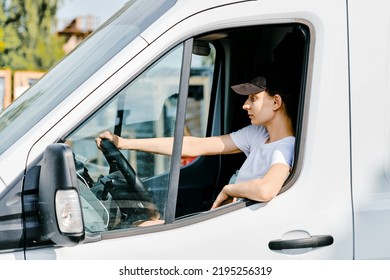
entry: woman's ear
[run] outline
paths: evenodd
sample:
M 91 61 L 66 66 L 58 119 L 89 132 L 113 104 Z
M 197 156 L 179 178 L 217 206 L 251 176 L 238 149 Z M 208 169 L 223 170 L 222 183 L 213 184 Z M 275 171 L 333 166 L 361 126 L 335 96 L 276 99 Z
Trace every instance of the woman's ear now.
M 278 94 L 277 94 L 273 96 L 273 108 L 275 111 L 279 109 L 282 105 L 282 99 L 280 95 Z

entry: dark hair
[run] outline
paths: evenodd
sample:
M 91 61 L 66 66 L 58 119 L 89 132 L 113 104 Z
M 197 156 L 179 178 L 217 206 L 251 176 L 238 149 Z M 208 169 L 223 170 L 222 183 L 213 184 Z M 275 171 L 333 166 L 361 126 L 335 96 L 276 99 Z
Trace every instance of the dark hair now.
M 268 72 L 266 77 L 267 79 L 267 91 L 269 95 L 274 96 L 277 94 L 281 96 L 282 101 L 287 114 L 291 119 L 294 130 L 295 130 L 297 119 L 297 114 L 298 108 L 297 108 L 299 92 L 299 89 L 297 85 L 295 85 L 290 77 L 284 73 L 280 71 L 273 70 Z
M 292 31 L 286 34 L 281 41 L 273 51 L 273 61 L 272 66 L 267 69 L 276 72 L 280 80 L 275 83 L 276 85 L 274 89 L 271 84 L 269 94 L 272 95 L 278 94 L 281 96 L 284 103 L 286 112 L 291 119 L 294 130 L 296 130 L 299 98 L 301 92 L 302 72 L 305 44 L 305 36 L 300 26 L 294 26 Z M 277 84 L 282 85 L 278 88 Z M 271 81 L 273 75 L 271 75 Z

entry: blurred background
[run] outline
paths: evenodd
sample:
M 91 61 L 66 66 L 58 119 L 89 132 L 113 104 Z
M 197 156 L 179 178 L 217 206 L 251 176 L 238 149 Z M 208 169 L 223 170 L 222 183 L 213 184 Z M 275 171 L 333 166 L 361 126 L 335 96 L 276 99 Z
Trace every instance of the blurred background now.
M 64 56 L 73 50 L 78 44 L 95 30 L 129 0 L 1 0 L 0 6 L 0 111 L 6 107 L 60 60 Z

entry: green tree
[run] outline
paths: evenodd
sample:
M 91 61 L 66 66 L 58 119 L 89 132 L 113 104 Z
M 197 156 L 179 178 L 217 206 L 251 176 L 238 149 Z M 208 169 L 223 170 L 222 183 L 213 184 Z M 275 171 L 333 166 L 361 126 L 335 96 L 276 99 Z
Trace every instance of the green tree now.
M 0 6 L 0 67 L 7 67 L 16 70 L 24 69 L 35 70 L 47 70 L 53 66 L 64 54 L 62 47 L 63 43 L 63 39 L 58 36 L 55 31 L 57 6 L 61 0 L 4 0 Z

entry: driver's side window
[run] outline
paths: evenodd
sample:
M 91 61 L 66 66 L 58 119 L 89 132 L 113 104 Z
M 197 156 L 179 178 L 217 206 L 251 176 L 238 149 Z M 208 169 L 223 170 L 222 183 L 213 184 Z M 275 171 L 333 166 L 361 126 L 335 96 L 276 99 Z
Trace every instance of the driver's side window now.
M 66 143 L 70 145 L 75 156 L 86 231 L 95 232 L 140 226 L 145 221 L 153 220 L 163 222 L 168 189 L 169 173 L 171 160 L 169 156 L 142 153 L 137 151 L 121 151 L 128 164 L 117 164 L 119 155 L 112 152 L 110 156 L 104 156 L 95 143 L 95 139 L 100 132 L 107 130 L 127 138 L 137 138 L 166 137 L 173 136 L 175 121 L 181 69 L 183 48 L 181 44 L 167 54 L 125 87 L 113 98 L 66 138 Z

